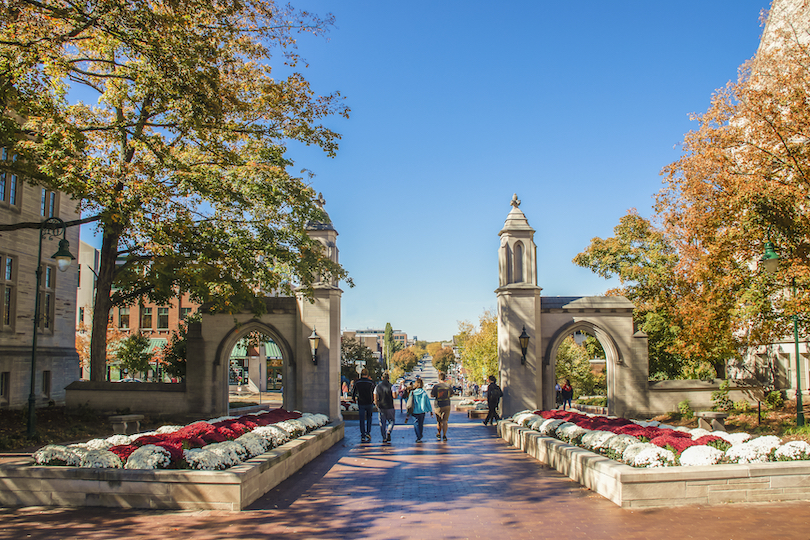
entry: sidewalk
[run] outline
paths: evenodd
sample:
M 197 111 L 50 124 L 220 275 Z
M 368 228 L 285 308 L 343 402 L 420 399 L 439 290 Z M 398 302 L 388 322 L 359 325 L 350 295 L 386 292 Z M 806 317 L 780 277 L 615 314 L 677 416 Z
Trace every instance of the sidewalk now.
M 381 445 L 378 424 L 372 426 L 373 443 L 360 445 L 358 421 L 346 422 L 346 439 L 242 512 L 201 511 L 187 512 L 124 511 L 109 509 L 0 509 L 0 539 L 11 538 L 234 538 L 265 538 L 275 534 L 283 538 L 424 539 L 498 538 L 504 540 L 519 538 L 590 539 L 694 538 L 701 539 L 808 539 L 810 503 L 790 503 L 625 511 L 505 444 L 495 437 L 495 429 L 467 419 L 465 413 L 453 412 L 447 443 L 435 440 L 435 420 L 426 425 L 424 443 L 415 445 L 412 425 L 397 424 L 391 445 Z M 397 411 L 397 422 L 404 417 Z

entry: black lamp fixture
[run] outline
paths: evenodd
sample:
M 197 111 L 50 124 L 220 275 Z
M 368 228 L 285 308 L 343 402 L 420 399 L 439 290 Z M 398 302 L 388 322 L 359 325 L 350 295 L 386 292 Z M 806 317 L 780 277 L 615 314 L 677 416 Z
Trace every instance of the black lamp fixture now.
M 529 346 L 530 336 L 526 332 L 524 325 L 521 335 L 519 336 L 519 340 L 522 353 L 521 362 L 522 365 L 525 365 L 526 361 L 526 354 Z
M 52 217 L 47 219 L 40 224 L 39 238 L 38 259 L 36 270 L 35 306 L 34 310 L 30 389 L 28 403 L 27 434 L 28 438 L 34 438 L 36 434 L 36 396 L 35 392 L 37 343 L 40 321 L 42 317 L 50 317 L 49 313 L 42 314 L 40 308 L 40 288 L 42 280 L 42 250 L 43 240 L 47 237 L 48 241 L 55 237 L 63 236 L 59 243 L 58 251 L 50 257 L 56 260 L 58 270 L 64 272 L 68 269 L 75 258 L 69 251 L 69 242 L 66 238 L 66 232 L 67 226 L 61 218 Z
M 320 337 L 316 332 L 315 328 L 313 328 L 313 333 L 309 336 L 310 348 L 311 346 L 312 358 L 313 364 L 317 365 L 317 350 L 319 346 L 320 342 Z

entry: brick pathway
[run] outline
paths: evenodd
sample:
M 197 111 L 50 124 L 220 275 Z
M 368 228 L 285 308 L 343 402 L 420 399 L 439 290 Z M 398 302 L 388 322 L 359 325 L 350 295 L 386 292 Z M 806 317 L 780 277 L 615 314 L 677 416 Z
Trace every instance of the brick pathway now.
M 735 505 L 630 511 L 618 507 L 496 439 L 493 428 L 481 426 L 480 421 L 470 421 L 461 413 L 452 413 L 448 443 L 435 440 L 435 424 L 426 425 L 425 443 L 415 445 L 412 425 L 396 426 L 392 445 L 381 446 L 378 425 L 373 426 L 374 443 L 360 446 L 357 421 L 347 422 L 345 439 L 243 512 L 200 511 L 190 512 L 166 512 L 102 509 L 60 509 L 44 508 L 0 509 L 0 539 L 38 538 L 49 539 L 72 538 L 228 538 L 232 539 L 265 538 L 275 534 L 282 538 L 460 539 L 464 538 L 533 539 L 664 539 L 675 538 L 716 539 L 810 539 L 810 503 Z

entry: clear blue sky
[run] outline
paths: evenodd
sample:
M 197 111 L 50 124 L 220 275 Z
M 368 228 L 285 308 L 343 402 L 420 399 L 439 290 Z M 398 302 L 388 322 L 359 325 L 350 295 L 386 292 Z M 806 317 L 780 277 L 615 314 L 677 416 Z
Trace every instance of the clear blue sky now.
M 298 50 L 310 64 L 303 72 L 317 92 L 341 91 L 352 111 L 350 120 L 334 119 L 327 124 L 344 135 L 337 158 L 330 159 L 314 148 L 290 148 L 297 167 L 314 171 L 313 187 L 324 194 L 327 209 L 339 234 L 340 259 L 355 281 L 356 287 L 343 286 L 342 328 L 393 327 L 427 340 L 450 339 L 462 319 L 476 322 L 481 313 L 496 306 L 498 232 L 504 224 L 513 192 L 523 201 L 521 208 L 536 231 L 539 283 L 545 295 L 599 295 L 613 284 L 570 262 L 595 236 L 606 237 L 630 207 L 649 217 L 654 195 L 661 187 L 660 169 L 677 158 L 684 133 L 696 127 L 687 115 L 706 111 L 713 91 L 737 77 L 737 68 L 755 53 L 762 30 L 758 16 L 769 0 L 681 0 L 674 2 L 584 0 L 579 2 L 448 0 L 436 1 L 296 1 L 316 13 L 334 12 L 336 24 L 327 39 L 304 37 Z

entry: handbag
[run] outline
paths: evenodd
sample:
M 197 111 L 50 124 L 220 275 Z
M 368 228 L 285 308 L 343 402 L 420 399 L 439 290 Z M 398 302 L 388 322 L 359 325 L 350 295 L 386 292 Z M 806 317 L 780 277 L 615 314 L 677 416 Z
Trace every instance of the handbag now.
M 407 400 L 406 405 L 406 409 L 407 413 L 405 414 L 409 415 L 413 414 L 414 401 L 413 398 L 413 393 L 410 393 Z

